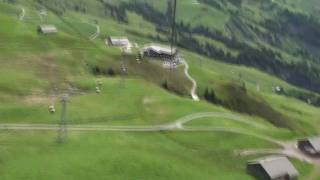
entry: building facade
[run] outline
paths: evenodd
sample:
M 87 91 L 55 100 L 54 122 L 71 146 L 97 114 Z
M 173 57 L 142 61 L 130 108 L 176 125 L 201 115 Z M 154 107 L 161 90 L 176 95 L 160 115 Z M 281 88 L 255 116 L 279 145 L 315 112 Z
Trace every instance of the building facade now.
M 176 59 L 177 56 L 178 58 L 178 52 L 176 48 L 173 48 L 161 45 L 155 44 L 149 44 L 151 45 L 146 45 L 143 49 L 141 53 L 143 56 L 155 58 L 170 59 Z

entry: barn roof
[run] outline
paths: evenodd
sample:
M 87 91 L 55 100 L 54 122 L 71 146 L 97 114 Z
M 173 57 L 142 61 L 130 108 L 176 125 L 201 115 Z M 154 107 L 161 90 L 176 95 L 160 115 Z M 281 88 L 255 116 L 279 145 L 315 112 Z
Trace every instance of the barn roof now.
M 58 32 L 57 28 L 53 25 L 40 25 L 39 27 L 42 33 L 57 33 Z
M 263 159 L 259 159 L 248 163 L 251 164 L 260 164 L 262 167 L 270 177 L 271 179 L 275 179 L 287 175 L 291 177 L 296 177 L 300 174 L 298 172 L 288 159 L 287 157 L 282 157 L 270 156 L 272 157 L 267 157 Z
M 317 152 L 320 152 L 320 137 L 312 137 L 314 138 L 309 138 L 308 140 L 313 147 Z
M 174 47 L 171 51 L 171 47 L 161 45 L 155 44 L 149 44 L 151 45 L 147 45 L 144 47 L 144 51 L 152 49 L 150 50 L 152 50 L 160 54 L 164 54 L 173 55 L 176 53 L 177 49 L 175 48 Z
M 130 43 L 130 42 L 127 37 L 109 37 L 109 39 L 113 45 L 129 45 Z

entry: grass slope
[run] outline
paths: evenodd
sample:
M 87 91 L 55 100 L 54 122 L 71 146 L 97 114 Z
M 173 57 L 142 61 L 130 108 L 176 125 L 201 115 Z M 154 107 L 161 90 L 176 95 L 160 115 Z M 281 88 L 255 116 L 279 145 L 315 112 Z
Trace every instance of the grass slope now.
M 54 140 L 56 133 L 19 132 L 13 133 L 5 132 L 1 132 L 1 145 L 6 146 L 1 151 L 2 156 L 0 164 L 1 179 L 65 179 L 210 179 L 213 177 L 221 179 L 253 179 L 244 173 L 245 169 L 244 165 L 248 158 L 235 157 L 233 149 L 260 148 L 272 147 L 272 145 L 257 139 L 226 133 L 146 133 L 68 133 L 68 139 L 66 144 L 57 144 Z M 224 142 L 219 144 L 221 136 L 224 136 Z
M 0 9 L 7 9 L 0 12 L 0 46 L 0 123 L 58 123 L 60 110 L 59 98 L 63 93 L 70 92 L 72 96 L 68 106 L 68 123 L 73 124 L 140 125 L 151 125 L 171 122 L 186 115 L 202 112 L 225 112 L 262 125 L 264 129 L 238 123 L 226 118 L 205 118 L 191 122 L 189 126 L 240 128 L 245 131 L 287 140 L 314 134 L 320 132 L 319 119 L 319 108 L 312 107 L 301 101 L 274 94 L 271 90 L 272 86 L 280 85 L 286 88 L 296 88 L 276 78 L 251 68 L 230 65 L 208 59 L 190 52 L 183 51 L 185 58 L 190 65 L 190 72 L 199 84 L 199 93 L 202 94 L 207 86 L 214 88 L 219 98 L 225 99 L 235 97 L 236 93 L 227 93 L 224 88 L 226 84 L 238 85 L 239 73 L 246 84 L 247 92 L 255 100 L 262 100 L 268 106 L 285 115 L 288 119 L 288 123 L 300 127 L 299 131 L 276 127 L 266 119 L 252 115 L 235 113 L 222 107 L 202 101 L 198 103 L 193 102 L 188 95 L 190 84 L 183 75 L 181 69 L 176 70 L 170 74 L 167 70 L 163 70 L 160 63 L 146 61 L 139 65 L 135 61 L 135 57 L 127 57 L 128 75 L 125 86 L 120 86 L 120 79 L 117 75 L 122 58 L 121 53 L 118 49 L 104 46 L 104 38 L 108 35 L 125 35 L 140 45 L 153 41 L 130 32 L 139 30 L 146 34 L 154 33 L 155 27 L 135 13 L 129 13 L 129 24 L 122 24 L 109 17 L 102 18 L 96 11 L 86 15 L 70 12 L 61 17 L 49 11 L 47 23 L 56 25 L 60 31 L 56 36 L 41 36 L 36 33 L 37 26 L 42 23 L 37 15 L 38 5 L 26 0 L 22 5 L 26 8 L 26 19 L 19 22 L 16 14 L 20 12 L 18 6 L 0 3 Z M 245 173 L 245 161 L 256 157 L 237 157 L 233 150 L 259 148 L 272 148 L 276 145 L 252 137 L 230 133 L 192 133 L 182 132 L 150 133 L 123 133 L 119 132 L 109 133 L 87 133 L 69 132 L 67 142 L 62 145 L 55 142 L 56 132 L 28 132 L 0 131 L 0 179 L 7 179 L 211 179 L 215 176 L 219 179 L 252 179 Z M 101 36 L 94 42 L 87 39 L 95 30 L 91 24 L 92 20 L 98 20 L 102 30 Z M 302 179 L 311 173 L 312 167 L 296 160 L 295 164 L 302 174 Z M 167 79 L 178 95 L 162 89 L 161 85 Z M 95 94 L 96 79 L 103 81 L 101 94 Z M 47 107 L 52 104 L 56 105 L 57 113 L 51 116 L 47 111 Z M 110 77 L 106 71 L 111 68 L 116 72 L 115 77 Z M 101 70 L 98 76 L 92 72 L 97 66 Z M 261 90 L 256 92 L 256 83 L 260 84 Z M 92 7 L 96 7 L 96 3 L 89 1 Z

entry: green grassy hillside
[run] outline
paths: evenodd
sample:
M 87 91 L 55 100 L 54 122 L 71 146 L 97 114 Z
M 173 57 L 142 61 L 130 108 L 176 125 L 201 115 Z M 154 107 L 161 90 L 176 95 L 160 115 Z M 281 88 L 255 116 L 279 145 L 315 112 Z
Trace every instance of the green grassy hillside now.
M 319 45 L 317 38 L 320 34 L 318 30 L 320 26 L 318 17 L 313 15 L 312 10 L 299 6 L 299 2 L 273 1 L 260 1 L 246 0 L 238 1 L 224 0 L 220 1 L 210 0 L 199 0 L 198 2 L 183 0 L 185 1 L 178 1 L 177 24 L 178 31 L 177 38 L 179 46 L 186 48 L 190 50 L 216 59 L 222 61 L 235 64 L 242 64 L 257 68 L 270 74 L 275 75 L 288 82 L 295 85 L 318 92 L 319 82 L 319 55 L 317 49 Z M 127 12 L 134 12 L 144 17 L 144 19 L 154 24 L 157 28 L 157 33 L 152 36 L 156 38 L 168 32 L 168 27 L 170 23 L 167 19 L 167 14 L 171 12 L 166 9 L 167 5 L 167 1 L 146 1 L 142 0 L 132 1 L 124 1 L 126 0 L 115 3 L 112 1 L 102 3 L 108 10 L 119 12 L 112 16 L 119 21 L 126 23 L 128 18 Z M 316 5 L 313 1 L 304 4 L 309 6 Z M 199 36 L 208 39 L 204 44 L 203 38 L 199 40 Z M 226 46 L 221 48 L 221 43 Z M 165 41 L 167 38 L 159 38 Z M 240 52 L 234 55 L 234 51 Z M 150 36 L 150 32 L 146 35 Z M 192 36 L 188 36 L 191 32 Z
M 190 116 L 200 116 L 184 125 L 188 128 L 208 128 L 237 129 L 237 132 L 227 131 L 192 132 L 184 131 L 128 132 L 90 132 L 68 131 L 66 142 L 56 143 L 57 131 L 36 131 L 0 130 L 0 179 L 213 179 L 254 179 L 245 172 L 246 161 L 258 156 L 240 156 L 235 152 L 250 149 L 280 148 L 267 138 L 287 141 L 318 134 L 320 130 L 319 120 L 320 110 L 315 105 L 318 94 L 284 81 L 282 77 L 277 77 L 253 67 L 224 62 L 219 58 L 184 47 L 180 49 L 190 68 L 190 74 L 198 83 L 197 93 L 201 97 L 201 102 L 193 102 L 190 96 L 191 83 L 184 74 L 183 65 L 173 70 L 164 69 L 160 62 L 145 59 L 140 63 L 136 62 L 136 54 L 123 57 L 119 49 L 105 45 L 105 39 L 109 36 L 126 36 L 141 47 L 146 43 L 157 41 L 165 44 L 165 32 L 160 33 L 158 24 L 141 15 L 145 13 L 134 9 L 126 10 L 125 17 L 121 13 L 122 2 L 133 3 L 133 1 L 83 1 L 79 0 L 61 1 L 39 1 L 27 0 L 14 3 L 0 2 L 0 113 L 0 124 L 57 124 L 60 120 L 61 107 L 60 98 L 65 92 L 71 96 L 67 106 L 67 125 L 136 126 L 147 126 L 168 124 Z M 179 2 L 179 21 L 188 22 L 194 27 L 206 24 L 211 28 L 222 31 L 232 17 L 231 12 L 237 7 L 227 2 L 222 9 L 204 4 L 195 5 L 192 0 Z M 239 38 L 246 41 L 248 47 L 258 48 L 258 42 L 282 54 L 284 62 L 301 61 L 298 56 L 292 60 L 293 55 L 284 48 L 272 46 L 264 41 L 248 40 L 240 33 Z M 243 50 L 231 48 L 224 42 L 199 33 L 195 38 L 208 40 L 209 44 L 229 52 L 234 56 L 239 55 Z M 294 164 L 300 172 L 302 180 L 319 174 L 314 166 L 298 160 L 293 159 Z M 59 30 L 58 34 L 45 36 L 37 33 L 37 27 L 41 24 L 54 24 Z M 167 5 L 164 1 L 148 1 L 149 5 L 162 13 L 166 13 Z M 243 5 L 261 14 L 255 18 L 271 15 L 256 9 L 257 4 L 250 4 L 251 1 L 243 1 Z M 215 94 L 216 102 L 205 101 L 205 89 L 211 89 Z M 308 104 L 304 97 L 292 96 L 291 91 L 314 98 L 314 105 Z M 124 62 L 128 70 L 124 82 L 120 76 L 120 66 Z M 96 32 L 95 23 L 100 25 L 101 33 L 97 39 L 91 41 L 89 37 Z M 274 86 L 282 86 L 286 93 L 278 94 L 271 91 Z M 42 20 L 39 16 L 39 11 L 45 9 L 49 15 Z M 55 105 L 57 112 L 51 115 L 48 110 L 49 105 Z M 98 81 L 102 82 L 101 93 L 97 94 L 95 90 Z M 25 17 L 19 21 L 22 7 L 25 11 Z M 201 113 L 213 113 L 214 115 L 201 117 Z M 223 35 L 228 36 L 235 32 L 225 31 Z M 304 13 L 313 10 L 306 6 Z M 147 2 L 142 0 L 136 0 L 137 4 Z M 282 8 L 285 2 L 278 1 Z M 286 5 L 294 10 L 295 5 Z M 203 16 L 199 22 L 194 20 Z M 167 88 L 163 87 L 166 82 Z

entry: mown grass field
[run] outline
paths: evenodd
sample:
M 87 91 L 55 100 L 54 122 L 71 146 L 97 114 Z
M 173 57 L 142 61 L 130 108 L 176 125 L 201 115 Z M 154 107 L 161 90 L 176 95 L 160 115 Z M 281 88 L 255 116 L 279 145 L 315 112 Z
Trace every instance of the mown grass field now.
M 155 27 L 136 14 L 130 12 L 128 24 L 120 24 L 111 18 L 98 16 L 91 14 L 86 15 L 70 12 L 61 18 L 50 12 L 45 23 L 56 25 L 60 31 L 56 36 L 41 36 L 36 33 L 37 26 L 42 23 L 38 17 L 35 5 L 27 1 L 23 4 L 27 13 L 24 21 L 18 21 L 19 6 L 0 3 L 0 45 L 0 123 L 34 123 L 57 124 L 60 119 L 60 98 L 63 93 L 71 93 L 72 95 L 68 104 L 67 119 L 68 124 L 138 125 L 156 125 L 168 123 L 187 115 L 202 112 L 221 112 L 228 113 L 261 125 L 262 129 L 225 118 L 203 118 L 187 123 L 188 128 L 202 126 L 213 127 L 240 128 L 247 132 L 255 133 L 285 140 L 289 140 L 319 133 L 319 108 L 309 106 L 304 102 L 274 94 L 271 87 L 280 85 L 287 89 L 296 88 L 276 78 L 251 68 L 226 64 L 191 53 L 183 50 L 184 57 L 190 65 L 190 73 L 197 81 L 199 94 L 202 95 L 206 87 L 213 87 L 220 98 L 232 97 L 232 94 L 226 94 L 223 88 L 225 84 L 238 84 L 239 78 L 246 83 L 248 94 L 262 101 L 289 117 L 290 123 L 300 125 L 303 132 L 276 127 L 265 119 L 252 115 L 233 112 L 221 106 L 208 103 L 203 100 L 199 102 L 192 102 L 187 90 L 192 86 L 183 75 L 182 68 L 170 73 L 158 65 L 162 63 L 144 62 L 137 64 L 134 57 L 127 58 L 128 74 L 123 87 L 118 75 L 119 65 L 123 58 L 119 49 L 106 46 L 103 41 L 108 35 L 127 36 L 141 46 L 153 40 L 128 33 L 130 30 L 141 31 L 145 34 L 153 34 Z M 245 162 L 256 157 L 240 157 L 235 154 L 235 150 L 262 148 L 277 148 L 274 144 L 249 136 L 224 132 L 163 132 L 141 133 L 109 132 L 69 132 L 65 144 L 56 143 L 57 132 L 13 131 L 0 131 L 0 179 L 152 179 L 249 179 L 253 179 L 245 171 Z M 294 164 L 299 170 L 303 180 L 312 172 L 313 166 L 294 160 Z M 92 74 L 92 66 L 104 69 L 114 68 L 117 76 L 109 76 L 104 74 L 96 75 Z M 100 37 L 92 42 L 88 38 L 95 30 L 93 20 L 98 21 L 102 31 Z M 164 90 L 161 85 L 166 79 L 182 94 L 177 94 Z M 102 81 L 101 94 L 95 94 L 96 80 Z M 58 112 L 53 115 L 48 113 L 48 106 L 54 104 Z M 201 20 L 210 22 L 210 16 L 220 16 L 221 12 L 214 12 Z M 258 83 L 261 91 L 256 91 Z M 220 27 L 226 17 L 221 19 Z

